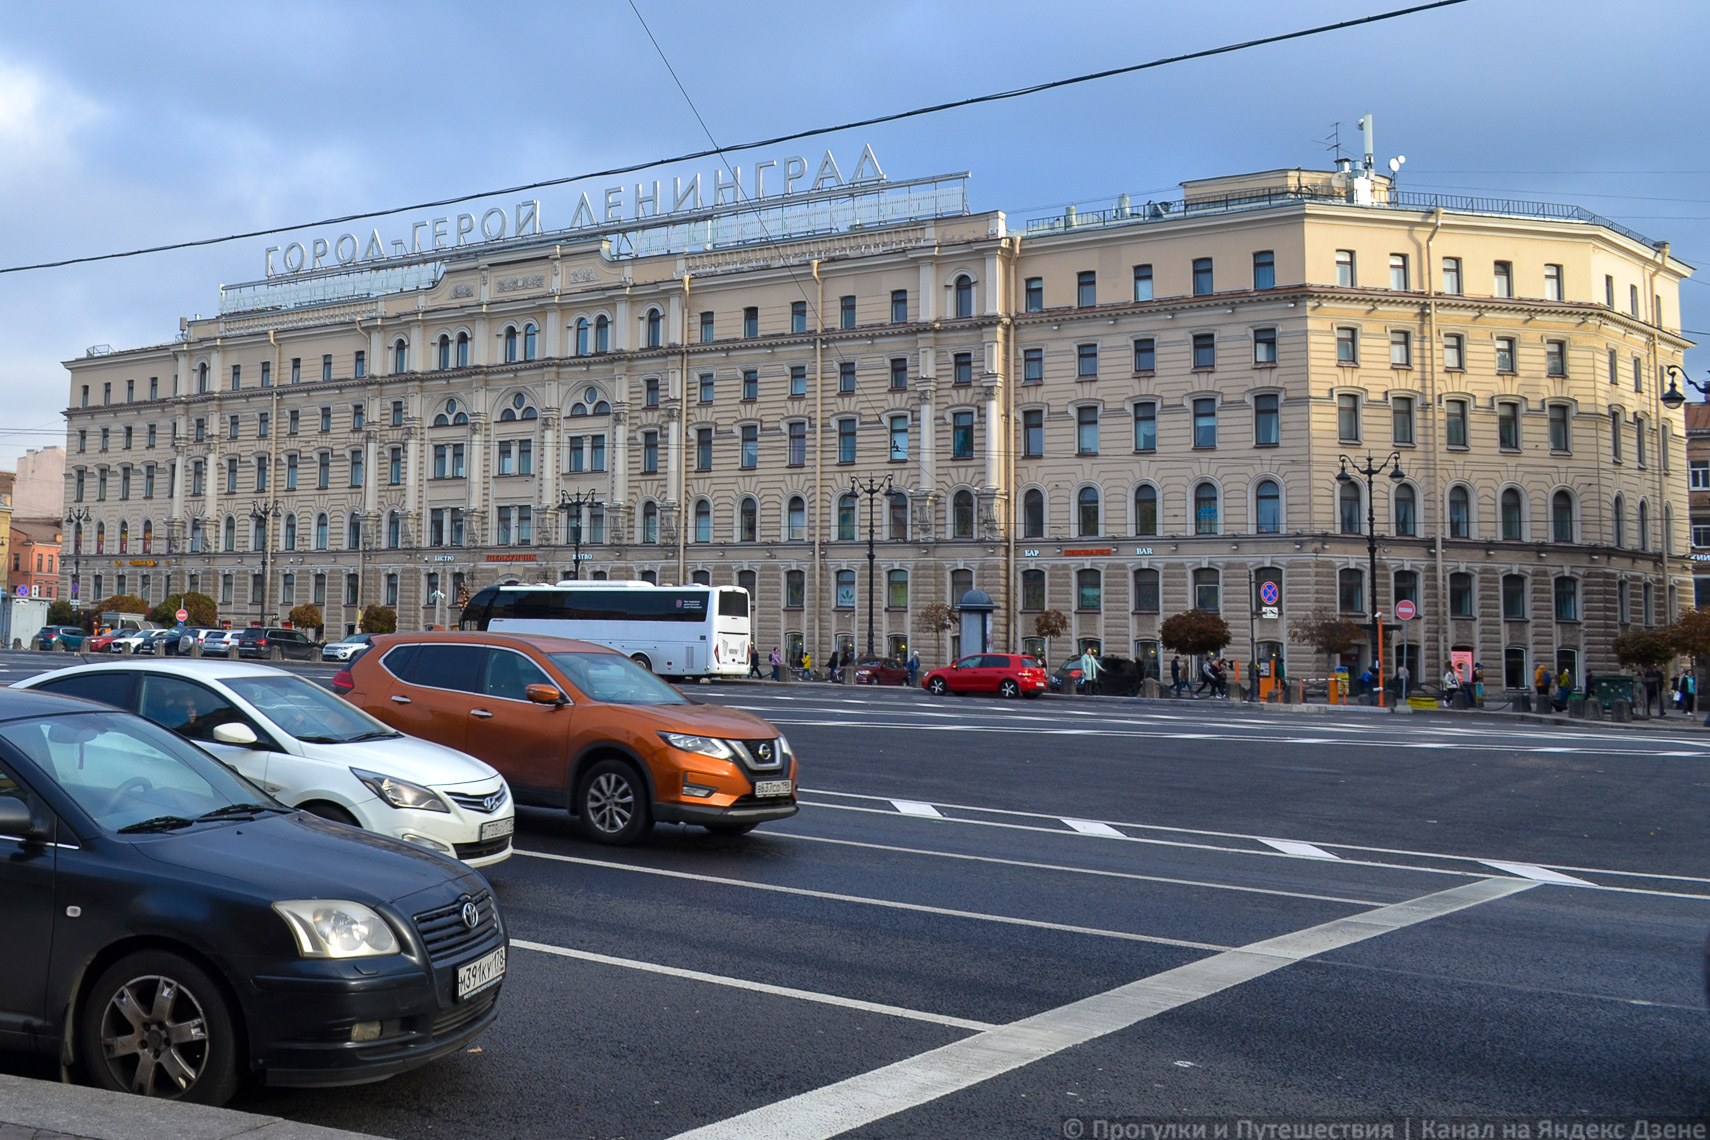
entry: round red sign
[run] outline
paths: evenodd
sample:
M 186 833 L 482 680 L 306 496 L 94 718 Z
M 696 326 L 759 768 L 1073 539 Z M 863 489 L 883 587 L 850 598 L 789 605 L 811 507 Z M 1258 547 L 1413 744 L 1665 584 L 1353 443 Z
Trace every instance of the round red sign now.
M 1395 603 L 1394 614 L 1397 619 L 1403 621 L 1410 621 L 1417 615 L 1416 606 L 1412 601 L 1402 600 Z
M 181 608 L 176 611 L 175 616 L 176 620 L 180 623 L 186 622 L 188 618 L 188 610 Z

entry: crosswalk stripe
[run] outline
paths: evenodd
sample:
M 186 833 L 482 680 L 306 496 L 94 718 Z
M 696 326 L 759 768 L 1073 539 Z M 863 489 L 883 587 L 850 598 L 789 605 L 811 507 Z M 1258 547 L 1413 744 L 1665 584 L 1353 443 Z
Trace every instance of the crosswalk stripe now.
M 1077 832 L 1088 835 L 1124 839 L 1128 838 L 1125 833 L 1107 824 L 1098 822 L 1064 818 L 1063 822 Z
M 1317 846 L 1304 842 L 1263 838 L 1259 841 L 1285 854 L 1314 858 L 1335 860 L 1339 857 Z
M 894 799 L 890 801 L 897 811 L 905 815 L 927 818 L 942 818 L 941 814 L 932 804 L 916 801 Z

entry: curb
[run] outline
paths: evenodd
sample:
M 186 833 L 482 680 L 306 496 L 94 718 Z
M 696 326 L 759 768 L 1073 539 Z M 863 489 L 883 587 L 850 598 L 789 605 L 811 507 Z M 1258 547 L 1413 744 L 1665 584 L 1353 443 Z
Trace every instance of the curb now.
M 140 1136 L 170 1136 L 182 1140 L 222 1140 L 240 1136 L 256 1140 L 376 1140 L 367 1135 L 221 1108 L 176 1103 L 129 1094 L 0 1074 L 0 1138 L 22 1128 L 25 1138 L 36 1132 L 57 1134 L 59 1140 L 133 1140 Z

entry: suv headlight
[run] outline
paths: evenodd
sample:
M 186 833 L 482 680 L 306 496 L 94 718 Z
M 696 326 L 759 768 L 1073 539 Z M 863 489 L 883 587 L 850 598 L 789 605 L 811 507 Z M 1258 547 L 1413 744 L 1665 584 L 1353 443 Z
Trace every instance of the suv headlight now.
M 703 736 L 662 732 L 658 734 L 669 746 L 683 751 L 728 760 L 735 760 L 735 752 L 725 740 Z
M 787 759 L 793 759 L 794 757 L 792 748 L 786 737 L 780 732 L 777 737 L 777 743 L 783 757 Z
M 399 943 L 391 928 L 379 914 L 368 906 L 348 900 L 287 900 L 273 903 L 273 908 L 286 922 L 296 939 L 300 954 L 307 958 L 348 958 L 387 955 L 399 952 Z
M 388 804 L 396 808 L 423 810 L 449 813 L 449 808 L 436 793 L 422 786 L 391 776 L 352 767 L 350 771 L 367 787 Z

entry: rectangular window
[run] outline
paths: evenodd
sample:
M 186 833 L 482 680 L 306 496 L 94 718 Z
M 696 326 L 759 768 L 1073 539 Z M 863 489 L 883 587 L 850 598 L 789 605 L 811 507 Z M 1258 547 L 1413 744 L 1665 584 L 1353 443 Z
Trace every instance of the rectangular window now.
M 713 461 L 713 429 L 709 427 L 701 427 L 696 429 L 696 469 L 700 471 L 708 471 L 712 469 Z
M 349 456 L 349 487 L 363 487 L 364 469 L 364 452 L 360 450 L 353 450 Z
M 236 440 L 239 436 L 240 422 L 240 417 L 236 415 L 228 416 L 228 439 Z
M 699 326 L 700 342 L 705 343 L 712 343 L 715 339 L 715 313 L 711 311 L 702 311 L 699 318 Z
M 842 464 L 853 464 L 856 460 L 857 420 L 852 419 L 842 419 L 837 422 L 838 462 Z
M 1498 403 L 1499 447 L 1505 450 L 1519 450 L 1520 444 L 1519 405 L 1511 402 Z
M 1544 268 L 1544 295 L 1546 300 L 1555 301 L 1561 301 L 1565 299 L 1563 280 L 1563 267 L 1558 264 L 1546 264 Z
M 1500 298 L 1513 298 L 1513 276 L 1512 263 L 1507 261 L 1495 261 L 1493 267 L 1493 296 Z
M 854 361 L 841 361 L 839 365 L 839 375 L 838 392 L 844 394 L 853 393 L 856 389 L 856 366 Z
M 1336 274 L 1336 283 L 1339 287 L 1352 288 L 1357 287 L 1357 278 L 1355 252 L 1351 250 L 1337 250 L 1335 254 Z
M 1254 366 L 1268 366 L 1277 364 L 1277 330 L 1273 328 L 1256 329 L 1253 334 L 1254 358 Z
M 1275 288 L 1275 264 L 1274 251 L 1256 251 L 1253 256 L 1253 287 L 1256 291 Z
M 1023 384 L 1029 385 L 1043 383 L 1043 348 L 1028 348 L 1023 351 Z
M 238 462 L 236 457 L 228 457 L 226 461 L 226 474 L 225 486 L 227 495 L 236 494 L 238 487 Z
M 1136 404 L 1133 409 L 1134 427 L 1134 449 L 1138 452 L 1155 452 L 1156 446 L 1157 404 L 1149 402 Z
M 1197 258 L 1192 261 L 1192 291 L 1195 296 L 1208 295 L 1214 292 L 1213 273 L 1213 260 L 1209 258 Z
M 657 431 L 644 431 L 642 435 L 642 473 L 653 474 L 658 472 L 659 448 Z
M 1609 411 L 1613 462 L 1618 463 L 1622 462 L 1622 441 L 1623 417 L 1620 409 L 1611 407 Z
M 1026 279 L 1024 290 L 1024 308 L 1026 312 L 1038 312 L 1043 310 L 1043 299 L 1042 278 L 1035 277 Z
M 1414 421 L 1414 401 L 1412 397 L 1396 396 L 1391 398 L 1393 438 L 1393 442 L 1398 445 L 1411 445 L 1415 442 Z
M 1390 354 L 1392 367 L 1411 368 L 1411 333 L 1406 330 L 1390 330 Z
M 465 444 L 459 443 L 452 445 L 451 453 L 451 478 L 465 478 Z
M 231 366 L 231 378 L 230 387 L 232 391 L 241 390 L 241 365 L 235 364 Z
M 1570 450 L 1568 406 L 1564 404 L 1551 404 L 1548 408 L 1549 437 L 1551 451 L 1564 452 Z
M 894 390 L 906 389 L 908 385 L 908 358 L 891 358 L 890 363 L 890 387 Z
M 857 319 L 856 297 L 852 295 L 848 295 L 840 297 L 840 327 L 844 329 L 852 329 L 856 327 Z
M 1445 400 L 1445 424 L 1446 444 L 1451 447 L 1463 448 L 1468 446 L 1468 410 L 1466 401 L 1458 399 Z
M 194 420 L 194 426 L 193 437 L 196 442 L 203 442 L 206 438 L 206 422 L 204 418 L 199 417 Z
M 157 425 L 150 423 L 146 429 L 146 440 L 145 447 L 152 449 L 156 446 L 157 440 Z
M 1097 379 L 1098 373 L 1098 344 L 1081 344 L 1077 346 L 1077 378 L 1081 380 Z
M 1214 369 L 1216 365 L 1216 341 L 1214 333 L 1195 333 L 1192 339 L 1192 349 L 1193 369 L 1198 370 L 1207 370 Z
M 361 431 L 365 426 L 365 406 L 361 404 L 352 405 L 351 431 Z
M 1557 621 L 1579 621 L 1578 600 L 1578 583 L 1576 578 L 1563 576 L 1555 579 L 1554 588 L 1555 617 Z
M 1640 394 L 1643 390 L 1643 375 L 1641 358 L 1635 355 L 1631 359 L 1631 371 L 1633 392 Z
M 1353 393 L 1340 393 L 1338 397 L 1338 438 L 1340 442 L 1359 442 L 1361 438 L 1360 396 Z
M 1605 275 L 1605 299 L 1606 307 L 1613 309 L 1615 306 L 1615 282 L 1612 275 Z
M 1217 401 L 1213 398 L 1200 398 L 1193 401 L 1193 447 L 1198 448 L 1215 448 L 1217 444 L 1217 424 L 1216 407 Z
M 331 407 L 322 407 L 320 410 L 319 431 L 325 433 L 331 431 Z
M 604 472 L 606 468 L 606 437 L 603 433 L 589 437 L 589 446 L 590 470 L 596 472 Z
M 1637 465 L 1641 468 L 1646 467 L 1646 421 L 1641 417 L 1635 416 L 1634 424 L 1635 430 L 1635 458 Z M 1564 421 L 1566 409 L 1563 405 Z
M 1024 458 L 1038 458 L 1044 455 L 1043 411 L 1039 409 L 1027 409 L 1022 412 L 1022 445 Z
M 1629 287 L 1629 308 L 1631 316 L 1636 317 L 1640 316 L 1639 307 L 1639 297 L 1638 286 L 1632 283 Z
M 513 474 L 513 446 L 511 441 L 506 441 L 499 444 L 498 451 L 498 461 L 496 474 L 500 476 L 507 476 Z
M 909 456 L 909 417 L 905 414 L 891 416 L 889 421 L 890 435 L 890 460 L 895 461 L 906 461 Z
M 1404 254 L 1390 254 L 1389 259 L 1389 289 L 1396 291 L 1409 291 L 1409 271 L 1408 256 Z
M 1566 367 L 1566 346 L 1564 341 L 1558 340 L 1547 340 L 1545 344 L 1546 352 L 1546 373 L 1552 377 L 1563 377 L 1567 376 Z
M 743 311 L 743 337 L 748 338 L 754 338 L 759 335 L 758 322 L 758 307 L 746 307 Z
M 699 402 L 703 404 L 710 404 L 714 402 L 715 388 L 715 378 L 713 373 L 701 373 L 698 378 L 698 394 Z
M 1500 373 L 1513 373 L 1517 372 L 1516 361 L 1516 342 L 1514 337 L 1495 337 L 1496 370 Z
M 403 449 L 395 446 L 390 448 L 388 456 L 388 484 L 394 486 L 402 485 Z
M 972 380 L 972 358 L 970 353 L 958 353 L 953 355 L 953 383 L 960 385 L 970 384 Z
M 1280 398 L 1276 393 L 1261 393 L 1253 396 L 1253 402 L 1255 421 L 1255 446 L 1274 446 L 1280 442 L 1279 408 Z
M 570 473 L 581 473 L 584 469 L 585 448 L 584 437 L 576 436 L 568 438 L 568 464 Z M 436 468 L 438 465 L 439 457 L 437 453 L 440 449 L 436 447 Z
M 323 382 L 329 382 L 332 378 L 332 361 L 333 359 L 331 354 L 325 354 L 322 358 L 322 370 L 321 378 Z
M 1464 337 L 1460 334 L 1444 334 L 1444 365 L 1446 370 L 1457 371 L 1465 369 L 1465 358 Z
M 758 374 L 757 370 L 750 369 L 742 371 L 742 400 L 747 401 L 758 400 Z
M 805 466 L 806 461 L 807 437 L 807 423 L 802 421 L 790 422 L 787 428 L 788 450 L 788 465 L 795 467 Z
M 791 332 L 798 334 L 807 332 L 807 305 L 805 301 L 796 301 L 791 304 Z
M 1691 545 L 1695 548 L 1701 548 L 1710 547 L 1710 525 L 1702 524 L 1692 524 L 1691 529 Z
M 1137 338 L 1133 343 L 1134 361 L 1134 372 L 1139 373 L 1149 373 L 1155 371 L 1156 358 L 1155 338 Z M 1273 336 L 1273 352 L 1274 350 L 1274 330 L 1272 330 Z
M 1694 460 L 1689 462 L 1689 490 L 1710 490 L 1710 460 Z
M 1348 327 L 1338 327 L 1336 331 L 1336 357 L 1338 365 L 1358 365 L 1358 329 Z
M 955 411 L 952 416 L 952 459 L 973 459 L 975 452 L 974 429 L 974 415 L 972 411 Z
M 804 397 L 806 393 L 806 365 L 791 365 L 789 375 L 789 396 L 794 397 Z
M 1092 271 L 1082 271 L 1077 274 L 1077 306 L 1083 308 L 1096 306 L 1096 273 Z
M 1099 445 L 1098 428 L 1099 421 L 1098 408 L 1084 406 L 1077 409 L 1077 454 L 1085 456 L 1098 454 Z
M 1458 572 L 1449 575 L 1450 599 L 1450 616 L 1460 618 L 1472 618 L 1475 613 L 1474 579 L 1471 573 Z
M 532 474 L 532 440 L 525 439 L 517 441 L 517 474 L 526 476 Z
M 908 319 L 908 290 L 894 290 L 891 295 L 891 323 L 906 323 Z
M 1133 275 L 1133 300 L 1138 301 L 1150 301 L 1154 299 L 1153 269 L 1151 264 L 1143 264 L 1134 266 Z

